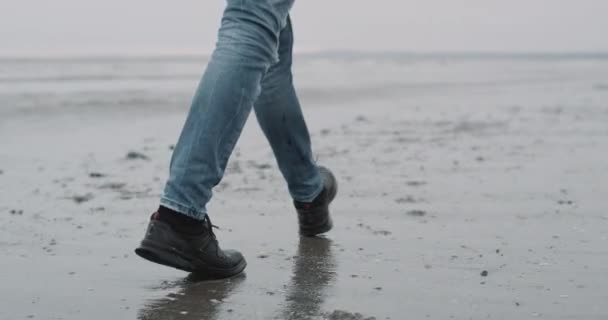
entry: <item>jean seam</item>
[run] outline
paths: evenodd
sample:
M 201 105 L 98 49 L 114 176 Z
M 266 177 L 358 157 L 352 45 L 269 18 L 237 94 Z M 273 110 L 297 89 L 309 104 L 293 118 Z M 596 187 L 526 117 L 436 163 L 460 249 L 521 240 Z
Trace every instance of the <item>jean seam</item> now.
M 240 97 L 238 105 L 237 110 L 224 129 L 220 135 L 218 145 L 222 145 L 225 147 L 221 150 L 220 159 L 222 166 L 227 162 L 232 150 L 231 146 L 232 147 L 236 144 L 236 140 L 234 136 L 240 135 L 240 131 L 232 130 L 231 135 L 229 134 L 228 130 L 234 123 L 240 113 L 242 113 L 242 109 L 245 103 L 244 102 L 245 96 L 243 87 L 240 93 Z M 226 141 L 228 143 L 223 143 Z

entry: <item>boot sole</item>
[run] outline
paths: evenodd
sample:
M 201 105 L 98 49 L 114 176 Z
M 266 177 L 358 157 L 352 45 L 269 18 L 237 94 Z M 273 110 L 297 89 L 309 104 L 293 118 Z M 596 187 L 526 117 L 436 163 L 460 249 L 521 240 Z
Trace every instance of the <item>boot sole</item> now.
M 299 231 L 301 236 L 309 237 L 313 237 L 330 231 L 333 227 L 333 223 L 331 217 L 330 218 L 329 215 L 327 220 L 324 224 L 317 226 L 313 228 L 304 228 L 300 227 Z
M 216 268 L 195 263 L 192 258 L 186 256 L 177 251 L 173 248 L 167 248 L 161 244 L 156 243 L 152 241 L 142 241 L 141 246 L 134 250 L 136 254 L 142 258 L 155 263 L 188 272 L 204 275 L 208 277 L 217 279 L 224 278 L 228 278 L 236 275 L 242 272 L 245 268 L 247 264 L 245 259 L 235 266 L 229 269 L 224 269 Z

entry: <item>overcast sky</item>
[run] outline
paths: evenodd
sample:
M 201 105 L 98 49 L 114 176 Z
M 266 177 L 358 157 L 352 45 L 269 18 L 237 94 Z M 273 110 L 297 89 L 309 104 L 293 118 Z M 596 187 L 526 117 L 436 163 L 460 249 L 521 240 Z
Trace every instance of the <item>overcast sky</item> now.
M 608 0 L 319 0 L 297 0 L 292 12 L 297 41 L 295 50 L 304 51 L 332 50 L 469 51 L 608 51 Z M 98 54 L 131 53 L 206 53 L 213 48 L 224 0 L 0 0 L 0 55 L 23 54 L 55 54 L 94 53 Z

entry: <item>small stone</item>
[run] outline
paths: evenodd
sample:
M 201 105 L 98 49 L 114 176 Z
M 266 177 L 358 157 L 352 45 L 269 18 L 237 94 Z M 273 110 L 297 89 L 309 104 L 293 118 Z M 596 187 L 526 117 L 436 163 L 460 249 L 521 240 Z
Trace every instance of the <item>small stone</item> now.
M 426 211 L 420 210 L 411 210 L 406 213 L 411 216 L 421 217 L 426 215 L 427 214 Z
M 97 172 L 91 172 L 90 174 L 89 172 L 89 177 L 92 178 L 102 178 L 106 176 L 107 175 Z
M 515 305 L 519 307 L 520 305 L 520 303 L 519 302 L 515 302 Z
M 422 186 L 426 184 L 426 182 L 422 181 L 410 181 L 406 183 L 408 186 L 419 187 L 417 186 Z
M 261 170 L 267 170 L 272 168 L 272 165 L 267 163 L 259 164 L 258 164 L 254 162 L 250 162 L 250 165 L 255 168 Z
M 351 313 L 346 311 L 338 310 L 334 310 L 333 312 L 329 313 L 323 315 L 325 320 L 376 320 L 376 318 L 374 317 L 368 317 L 363 315 L 359 313 Z
M 367 122 L 368 120 L 365 116 L 361 115 L 359 115 L 354 119 L 358 122 Z
M 374 290 L 381 291 L 382 289 L 382 287 L 375 287 Z
M 260 259 L 265 259 L 269 257 L 267 254 L 260 254 L 256 257 Z
M 186 315 L 189 313 L 186 311 L 181 311 L 180 314 L 182 315 Z
M 571 200 L 559 200 L 558 203 L 560 205 L 572 205 L 575 203 Z
M 481 272 L 481 276 L 483 277 L 487 277 L 488 276 L 488 272 L 489 271 L 485 270 Z
M 211 299 L 209 300 L 211 303 L 218 304 L 221 302 L 219 300 L 215 299 Z
M 11 215 L 23 215 L 23 210 L 13 210 L 15 209 L 9 211 Z
M 127 152 L 126 159 L 131 160 L 149 160 L 149 157 L 146 155 L 142 153 L 134 151 Z
M 374 236 L 375 235 L 379 235 L 386 236 L 393 234 L 389 231 L 383 230 L 376 230 L 378 231 L 373 231 Z
M 89 194 L 81 195 L 74 195 L 71 199 L 78 204 L 80 204 L 91 200 L 94 198 L 92 194 L 88 193 Z
M 173 151 L 175 149 L 175 145 L 170 145 L 169 148 L 169 150 Z
M 124 188 L 126 185 L 126 183 L 116 182 L 108 182 L 110 183 L 105 183 L 99 186 L 98 188 L 101 189 L 105 189 L 118 190 Z
M 416 203 L 417 201 L 414 197 L 410 196 L 406 196 L 408 197 L 403 197 L 396 199 L 395 198 L 395 202 L 400 204 L 405 203 Z

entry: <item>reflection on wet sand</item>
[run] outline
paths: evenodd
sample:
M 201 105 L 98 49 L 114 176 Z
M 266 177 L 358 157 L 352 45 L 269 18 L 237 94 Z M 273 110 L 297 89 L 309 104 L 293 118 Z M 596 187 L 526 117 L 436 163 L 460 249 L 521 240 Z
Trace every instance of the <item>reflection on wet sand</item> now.
M 327 290 L 336 278 L 336 263 L 331 250 L 331 240 L 324 238 L 301 238 L 299 243 L 297 256 L 294 261 L 293 275 L 286 294 L 286 304 L 282 310 L 279 319 L 291 320 L 292 319 L 307 319 L 314 316 L 318 316 L 327 294 Z
M 178 292 L 170 295 L 164 298 L 152 301 L 144 306 L 138 315 L 138 319 L 145 320 L 169 320 L 173 319 L 190 320 L 194 320 L 207 319 L 212 320 L 219 319 L 220 309 L 220 302 L 225 299 L 246 279 L 244 273 L 238 276 L 230 279 L 218 280 L 212 280 L 201 278 L 192 274 L 183 280 L 173 284 L 174 286 L 183 288 Z
M 275 318 L 285 320 L 306 319 L 319 315 L 329 287 L 333 282 L 335 278 L 336 263 L 331 251 L 331 240 L 323 238 L 301 238 L 298 247 L 298 252 L 294 259 L 293 274 L 290 282 L 286 287 L 285 302 Z M 231 318 L 229 308 L 223 302 L 231 295 L 237 292 L 237 288 L 245 281 L 245 274 L 230 279 L 210 281 L 191 275 L 183 280 L 169 285 L 181 289 L 177 292 L 161 299 L 155 300 L 146 304 L 138 314 L 138 319 L 145 320 L 164 320 L 177 319 L 184 320 L 205 319 L 210 320 L 238 318 L 238 309 Z

